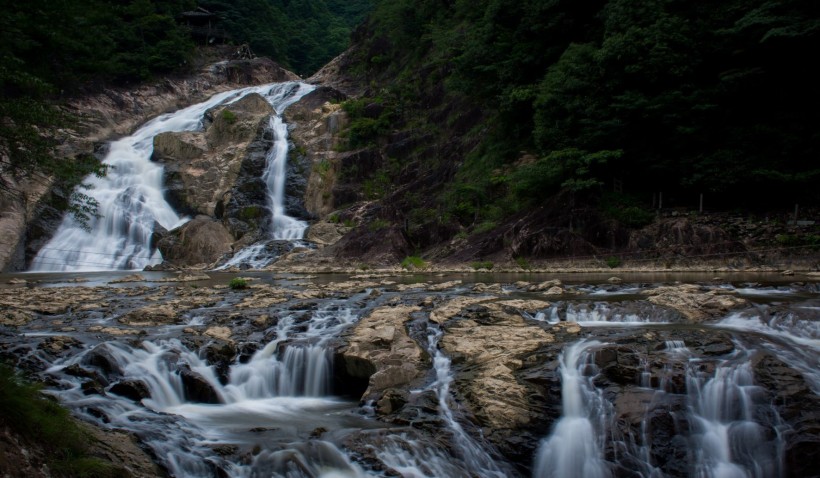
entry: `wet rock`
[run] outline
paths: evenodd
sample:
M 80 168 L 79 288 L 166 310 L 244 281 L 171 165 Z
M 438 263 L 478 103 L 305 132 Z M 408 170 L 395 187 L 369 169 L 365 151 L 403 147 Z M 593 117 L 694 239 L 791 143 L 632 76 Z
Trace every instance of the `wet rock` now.
M 95 347 L 84 356 L 82 362 L 84 365 L 88 365 L 96 367 L 100 369 L 106 377 L 111 377 L 123 374 L 118 362 L 110 351 L 106 345 L 99 345 Z
M 182 383 L 185 396 L 188 401 L 199 403 L 216 404 L 221 403 L 219 396 L 209 382 L 200 374 L 192 370 L 189 366 L 186 365 L 179 368 L 179 373 Z
M 317 244 L 324 245 L 331 245 L 337 243 L 351 228 L 338 223 L 333 223 L 325 221 L 320 221 L 310 226 L 306 233 L 306 239 Z
M 145 398 L 150 398 L 150 392 L 146 384 L 140 380 L 124 380 L 114 384 L 110 387 L 109 392 L 132 400 L 138 402 Z
M 141 274 L 132 274 L 116 279 L 112 280 L 111 283 L 120 283 L 139 282 L 143 282 L 147 279 Z
M 15 327 L 24 326 L 35 318 L 34 314 L 30 312 L 13 308 L 5 308 L 0 312 L 0 325 L 4 326 Z
M 341 370 L 348 377 L 368 380 L 368 386 L 362 398 L 364 400 L 380 397 L 387 389 L 406 386 L 425 375 L 430 362 L 428 354 L 408 335 L 405 324 L 412 319 L 411 314 L 421 309 L 410 305 L 397 307 L 384 307 L 376 309 L 358 323 L 349 334 L 347 344 L 337 356 L 340 362 Z
M 471 305 L 489 301 L 496 298 L 491 296 L 475 297 L 461 296 L 448 301 L 433 310 L 430 314 L 430 320 L 439 324 L 443 324 L 448 320 L 461 313 L 466 308 Z
M 264 134 L 269 116 L 274 110 L 260 94 L 250 94 L 227 106 L 219 106 L 207 112 L 206 116 L 212 120 L 206 127 L 205 132 L 173 132 L 161 133 L 154 137 L 154 151 L 152 159 L 165 165 L 167 195 L 170 203 L 178 210 L 190 214 L 201 214 L 212 217 L 216 216 L 218 204 L 236 183 L 247 150 L 251 142 Z
M 749 304 L 746 300 L 733 295 L 729 295 L 713 289 L 704 288 L 694 284 L 683 284 L 674 286 L 662 286 L 642 292 L 647 295 L 650 302 L 677 310 L 693 322 L 699 322 L 711 318 L 725 315 L 728 311 Z
M 105 387 L 101 383 L 96 380 L 91 380 L 81 383 L 81 389 L 84 395 L 105 395 Z
M 223 341 L 230 342 L 232 333 L 229 327 L 210 327 L 205 330 L 204 334 L 206 335 Z
M 82 347 L 82 343 L 74 337 L 68 336 L 54 336 L 46 338 L 39 344 L 38 348 L 55 354 L 60 354 L 71 349 Z
M 200 215 L 178 228 L 170 232 L 164 237 L 158 241 L 157 246 L 163 255 L 164 260 L 171 265 L 178 266 L 189 266 L 199 264 L 210 264 L 214 263 L 228 253 L 232 252 L 231 246 L 235 240 L 234 238 L 220 221 L 207 216 Z M 195 280 L 208 280 L 207 275 L 205 279 L 192 279 Z
M 541 393 L 535 386 L 519 380 L 516 374 L 525 369 L 525 361 L 541 347 L 554 341 L 554 336 L 522 319 L 522 310 L 512 306 L 516 301 L 506 303 L 490 303 L 471 306 L 460 314 L 465 318 L 449 320 L 439 346 L 451 358 L 455 374 L 454 387 L 458 396 L 467 406 L 492 442 L 505 454 L 516 455 L 521 451 L 516 439 L 535 417 L 531 408 L 531 395 Z
M 381 415 L 389 415 L 401 409 L 408 401 L 409 397 L 409 393 L 404 390 L 388 389 L 376 403 L 376 411 Z

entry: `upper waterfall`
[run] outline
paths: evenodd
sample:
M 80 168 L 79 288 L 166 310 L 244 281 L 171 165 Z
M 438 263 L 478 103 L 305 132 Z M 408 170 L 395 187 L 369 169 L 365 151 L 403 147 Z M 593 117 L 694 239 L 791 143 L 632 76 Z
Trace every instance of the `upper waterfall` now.
M 284 215 L 282 204 L 282 191 L 284 184 L 284 165 L 287 153 L 287 131 L 280 117 L 284 109 L 315 88 L 301 82 L 287 82 L 238 89 L 218 94 L 206 101 L 175 112 L 162 115 L 148 122 L 131 135 L 113 142 L 103 162 L 108 168 L 108 174 L 101 178 L 90 176 L 83 182 L 91 187 L 86 194 L 99 204 L 98 216 L 91 219 L 86 228 L 70 215 L 66 215 L 54 236 L 38 253 L 31 265 L 31 271 L 139 270 L 162 261 L 161 255 L 151 242 L 156 225 L 169 230 L 180 226 L 189 220 L 177 213 L 165 198 L 163 184 L 164 167 L 151 161 L 154 135 L 165 132 L 195 131 L 202 128 L 202 117 L 207 110 L 216 106 L 233 103 L 251 93 L 260 94 L 270 103 L 276 112 L 271 121 L 277 141 L 269 154 L 281 159 L 274 172 L 266 171 L 265 178 L 270 187 L 279 189 L 268 193 L 268 204 L 274 220 L 274 234 L 289 238 L 299 238 L 307 225 Z

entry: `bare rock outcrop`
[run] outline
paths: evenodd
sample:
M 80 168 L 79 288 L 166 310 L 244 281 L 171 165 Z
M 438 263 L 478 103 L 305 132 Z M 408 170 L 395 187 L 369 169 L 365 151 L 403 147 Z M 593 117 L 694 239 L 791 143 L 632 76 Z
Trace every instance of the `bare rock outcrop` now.
M 164 237 L 158 242 L 157 246 L 163 255 L 164 260 L 171 265 L 213 264 L 225 254 L 232 251 L 231 246 L 234 242 L 234 238 L 220 221 L 206 216 L 199 216 Z
M 243 162 L 247 156 L 250 144 L 264 135 L 269 117 L 274 110 L 260 94 L 250 94 L 232 104 L 209 111 L 206 115 L 211 121 L 205 132 L 173 132 L 161 133 L 154 138 L 154 152 L 152 158 L 165 166 L 166 182 L 169 200 L 179 211 L 216 217 L 220 205 L 224 207 L 225 197 L 236 184 Z
M 709 289 L 693 284 L 682 284 L 673 286 L 665 286 L 647 290 L 643 293 L 649 296 L 647 300 L 652 303 L 677 310 L 691 321 L 698 322 L 712 318 L 718 317 L 733 309 L 749 304 L 745 299 L 714 289 Z
M 489 433 L 501 436 L 512 434 L 514 429 L 527 425 L 531 419 L 530 394 L 527 385 L 518 381 L 515 373 L 524 367 L 524 361 L 543 345 L 554 341 L 554 337 L 539 327 L 525 321 L 521 315 L 519 307 L 525 304 L 497 302 L 473 306 L 462 313 L 465 318 L 445 323 L 445 334 L 441 341 L 441 347 L 452 360 L 454 368 L 458 370 L 455 383 L 457 389 L 483 427 L 493 430 Z
M 406 388 L 412 383 L 425 375 L 430 365 L 429 355 L 409 336 L 405 324 L 411 320 L 411 314 L 420 310 L 417 306 L 379 307 L 358 323 L 350 334 L 348 344 L 337 353 L 337 367 L 344 375 L 353 379 L 367 380 L 367 387 L 362 400 L 379 399 L 391 388 Z

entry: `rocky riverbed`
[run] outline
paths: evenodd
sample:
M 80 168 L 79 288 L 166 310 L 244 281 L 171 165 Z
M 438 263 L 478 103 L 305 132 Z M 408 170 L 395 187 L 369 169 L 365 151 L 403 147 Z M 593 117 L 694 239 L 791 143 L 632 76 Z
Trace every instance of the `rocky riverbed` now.
M 476 281 L 479 276 L 389 275 L 333 277 L 266 273 L 248 274 L 246 288 L 229 287 L 230 274 L 164 275 L 147 274 L 92 282 L 35 282 L 36 274 L 0 288 L 0 357 L 46 382 L 48 390 L 79 417 L 102 430 L 123 432 L 134 436 L 161 468 L 171 476 L 246 476 L 288 474 L 311 477 L 333 470 L 346 476 L 543 476 L 542 462 L 556 470 L 555 436 L 567 421 L 570 374 L 575 366 L 582 386 L 578 401 L 586 409 L 598 403 L 591 429 L 598 441 L 597 451 L 557 450 L 583 460 L 600 460 L 607 476 L 693 476 L 728 465 L 751 476 L 813 476 L 820 467 L 820 373 L 820 287 L 814 281 L 788 282 L 779 277 L 775 285 L 714 280 L 686 283 L 639 280 L 584 282 L 532 275 L 523 280 Z M 710 454 L 712 433 L 723 433 L 729 443 L 725 456 Z M 570 366 L 571 350 L 584 349 Z M 132 476 L 152 476 L 134 467 Z

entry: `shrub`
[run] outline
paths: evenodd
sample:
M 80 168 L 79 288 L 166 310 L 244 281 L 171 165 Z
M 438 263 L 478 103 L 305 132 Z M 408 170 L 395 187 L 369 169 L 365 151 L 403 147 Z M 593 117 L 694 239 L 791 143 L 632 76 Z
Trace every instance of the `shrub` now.
M 234 277 L 229 283 L 229 287 L 234 290 L 240 290 L 248 288 L 248 282 L 246 279 L 239 277 Z
M 531 266 L 527 260 L 523 257 L 519 257 L 514 259 L 520 268 L 527 270 L 531 269 Z
M 423 269 L 427 267 L 426 261 L 417 256 L 408 256 L 401 262 L 401 266 L 406 269 L 412 269 L 410 268 L 419 269 Z
M 492 262 L 488 261 L 476 261 L 478 262 L 473 262 L 472 261 L 471 266 L 474 270 L 478 270 L 482 269 L 491 270 L 493 269 L 494 265 Z
M 615 256 L 611 256 L 606 259 L 606 265 L 610 268 L 615 268 L 621 265 L 622 262 L 620 258 Z

